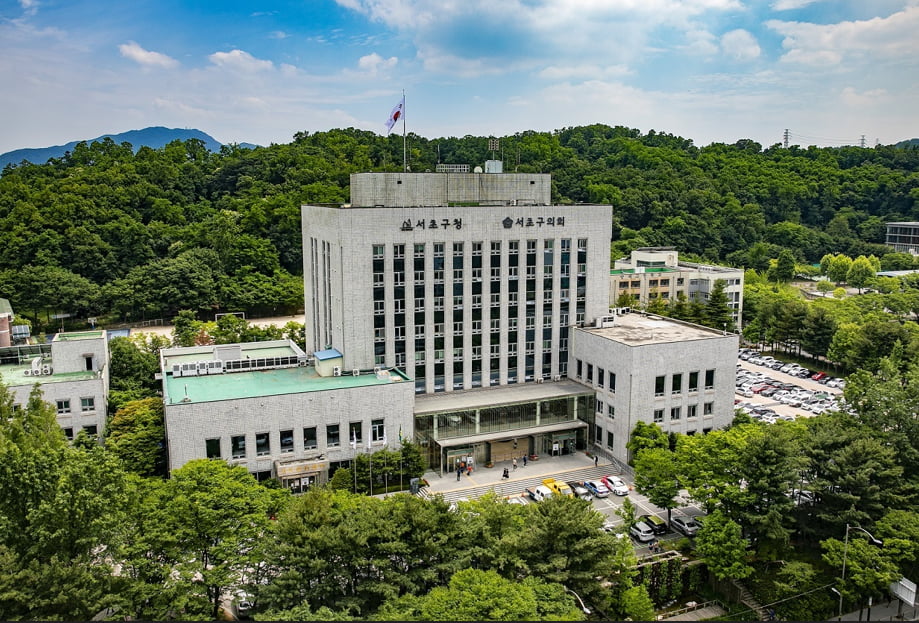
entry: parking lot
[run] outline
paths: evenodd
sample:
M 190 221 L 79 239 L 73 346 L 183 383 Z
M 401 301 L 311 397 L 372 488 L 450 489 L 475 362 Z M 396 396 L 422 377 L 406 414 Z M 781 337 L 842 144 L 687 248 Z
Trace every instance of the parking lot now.
M 735 386 L 735 406 L 755 418 L 768 422 L 773 422 L 779 419 L 794 419 L 798 417 L 811 417 L 828 410 L 837 408 L 844 380 L 828 376 L 821 382 L 810 377 L 817 372 L 809 369 L 807 374 L 794 375 L 793 371 L 783 372 L 770 366 L 770 360 L 758 359 L 756 351 L 741 348 L 737 371 L 737 380 Z M 778 366 L 782 362 L 771 365 Z

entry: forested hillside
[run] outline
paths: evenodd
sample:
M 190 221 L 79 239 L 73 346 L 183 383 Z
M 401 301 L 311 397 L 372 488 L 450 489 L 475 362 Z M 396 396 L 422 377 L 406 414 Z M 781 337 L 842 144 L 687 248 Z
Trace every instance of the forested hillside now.
M 302 306 L 300 205 L 307 202 L 342 202 L 348 199 L 349 173 L 367 171 L 399 171 L 402 166 L 402 137 L 348 129 L 311 134 L 297 133 L 291 143 L 251 149 L 225 146 L 219 153 L 209 152 L 200 141 L 174 142 L 161 149 L 140 148 L 135 154 L 128 143 L 80 143 L 64 157 L 41 165 L 6 166 L 0 178 L 0 297 L 9 298 L 15 310 L 41 324 L 56 310 L 83 316 L 113 313 L 112 320 L 170 317 L 181 309 L 278 313 Z M 597 125 L 501 137 L 501 153 L 488 152 L 487 137 L 472 136 L 429 139 L 410 134 L 407 139 L 411 171 L 433 170 L 437 162 L 479 164 L 492 157 L 504 159 L 504 170 L 553 174 L 553 201 L 611 203 L 615 210 L 613 255 L 644 245 L 673 245 L 685 255 L 761 270 L 786 247 L 799 262 L 817 263 L 827 253 L 884 255 L 885 220 L 919 220 L 919 149 L 913 147 L 765 148 L 751 141 L 696 147 L 689 138 L 619 127 Z

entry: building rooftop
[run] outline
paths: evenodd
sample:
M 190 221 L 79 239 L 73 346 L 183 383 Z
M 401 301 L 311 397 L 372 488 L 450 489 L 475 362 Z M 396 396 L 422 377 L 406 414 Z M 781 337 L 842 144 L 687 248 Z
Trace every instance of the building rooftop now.
M 653 273 L 674 272 L 678 272 L 678 269 L 670 267 L 642 267 L 638 268 L 616 269 L 610 269 L 610 275 L 629 274 Z
M 516 384 L 494 387 L 472 389 L 463 391 L 416 395 L 414 413 L 417 415 L 484 408 L 500 405 L 555 399 L 570 396 L 589 394 L 593 395 L 593 390 L 577 382 L 566 379 L 552 382 Z
M 630 313 L 616 316 L 612 325 L 599 328 L 592 328 L 586 327 L 578 329 L 592 334 L 630 346 L 637 346 L 707 339 L 724 338 L 725 334 L 721 331 L 702 326 L 649 314 Z M 735 336 L 731 332 L 728 336 Z
M 376 386 L 409 381 L 408 377 L 397 369 L 383 370 L 379 375 L 371 372 L 357 376 L 348 375 L 325 377 L 319 376 L 314 367 L 294 367 L 194 376 L 175 377 L 171 374 L 165 374 L 165 405 L 176 405 L 186 403 L 199 403 L 342 389 Z
M 104 335 L 104 330 L 95 330 L 93 331 L 57 333 L 54 339 L 57 341 L 76 341 L 94 339 L 101 339 Z
M 99 373 L 92 371 L 81 371 L 65 373 L 55 373 L 48 375 L 41 375 L 37 376 L 27 375 L 26 370 L 31 373 L 32 367 L 30 362 L 24 364 L 10 365 L 0 365 L 0 379 L 7 387 L 22 386 L 30 386 L 36 383 L 44 384 L 88 380 L 99 378 Z M 50 365 L 50 359 L 45 362 Z
M 332 348 L 314 352 L 314 356 L 316 360 L 322 361 L 327 360 L 343 357 L 342 353 L 336 349 Z

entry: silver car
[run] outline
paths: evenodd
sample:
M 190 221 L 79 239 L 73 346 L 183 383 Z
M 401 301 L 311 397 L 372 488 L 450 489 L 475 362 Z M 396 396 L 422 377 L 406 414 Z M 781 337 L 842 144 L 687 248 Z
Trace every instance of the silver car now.
M 696 535 L 701 526 L 691 517 L 679 516 L 675 516 L 671 518 L 671 525 L 673 529 L 688 537 L 692 537 Z

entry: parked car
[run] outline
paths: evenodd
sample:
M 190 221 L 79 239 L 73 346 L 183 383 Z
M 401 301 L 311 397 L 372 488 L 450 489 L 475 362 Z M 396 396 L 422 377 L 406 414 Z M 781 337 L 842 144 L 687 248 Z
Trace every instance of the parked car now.
M 694 521 L 693 517 L 683 516 L 676 516 L 671 518 L 671 524 L 673 529 L 688 537 L 694 537 L 701 526 Z
M 508 498 L 508 503 L 518 505 L 525 505 L 529 504 L 528 498 L 522 495 L 516 495 Z
M 828 377 L 828 375 L 824 372 L 818 372 L 810 376 L 811 379 L 819 382 L 819 381 Z
M 622 496 L 628 495 L 629 490 L 628 487 L 621 478 L 615 475 L 609 475 L 601 478 L 601 480 L 611 492 L 617 495 Z
M 598 480 L 588 480 L 583 483 L 585 488 L 595 497 L 600 498 L 604 498 L 609 497 L 610 491 L 604 483 Z
M 652 530 L 657 535 L 665 534 L 668 530 L 667 523 L 662 519 L 656 515 L 650 514 L 645 514 L 638 517 L 638 520 L 647 524 Z
M 571 489 L 576 497 L 586 500 L 590 500 L 593 496 L 589 490 L 582 483 L 575 481 L 566 481 L 566 483 Z
M 655 535 L 651 527 L 645 523 L 640 521 L 631 526 L 629 533 L 638 541 L 643 543 L 651 541 L 655 539 Z
M 540 502 L 553 496 L 553 491 L 544 485 L 536 485 L 538 486 L 526 488 L 525 492 L 533 501 Z
M 571 497 L 575 496 L 570 486 L 565 482 L 552 478 L 546 478 L 542 480 L 543 485 L 549 488 L 555 495 Z

